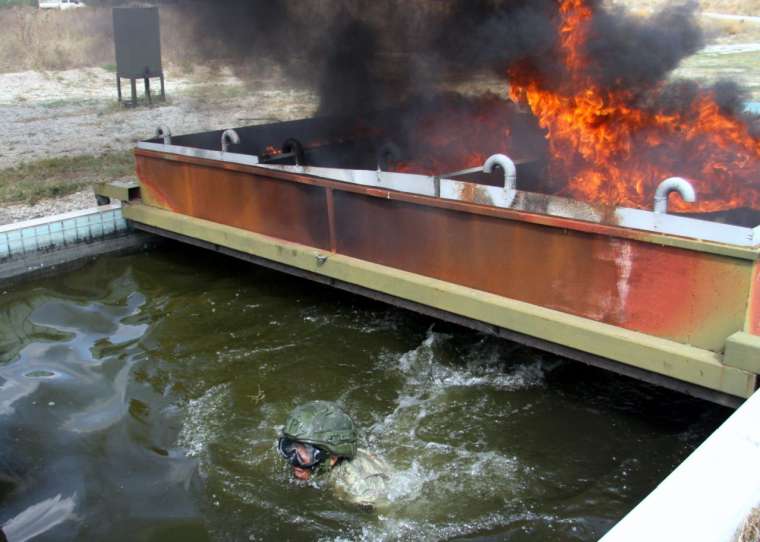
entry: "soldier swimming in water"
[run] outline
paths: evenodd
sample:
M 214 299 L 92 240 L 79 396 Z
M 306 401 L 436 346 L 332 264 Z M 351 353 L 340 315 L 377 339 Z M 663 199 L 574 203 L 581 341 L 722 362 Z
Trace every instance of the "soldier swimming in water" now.
M 288 417 L 277 445 L 280 455 L 290 463 L 294 477 L 301 480 L 324 479 L 332 487 L 340 498 L 359 505 L 375 507 L 387 502 L 387 493 L 390 470 L 384 460 L 357 446 L 357 432 L 352 418 L 334 403 L 323 401 L 314 401 L 302 405 L 293 410 Z

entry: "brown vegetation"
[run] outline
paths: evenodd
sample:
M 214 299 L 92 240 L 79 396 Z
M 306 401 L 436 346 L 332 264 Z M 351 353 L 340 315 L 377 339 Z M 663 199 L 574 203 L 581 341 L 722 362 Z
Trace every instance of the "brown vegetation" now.
M 700 0 L 699 4 L 702 10 L 729 14 L 750 15 L 760 15 L 760 0 Z M 631 9 L 640 10 L 649 10 L 660 9 L 668 5 L 673 5 L 673 0 L 610 0 L 610 3 L 626 6 Z
M 0 27 L 4 30 L 0 35 L 0 71 L 51 70 L 97 65 L 113 60 L 110 22 L 107 17 L 109 10 L 93 9 L 70 11 L 44 11 L 29 7 L 15 7 L 0 10 Z
M 128 177 L 134 175 L 134 160 L 131 152 L 123 151 L 97 155 L 65 156 L 24 163 L 14 168 L 0 169 L 0 205 L 12 203 L 34 203 L 42 199 L 62 196 L 76 192 L 99 181 Z
M 13 7 L 0 10 L 0 72 L 12 72 L 28 70 L 54 70 L 113 65 L 114 60 L 111 15 L 110 8 L 90 8 L 67 11 L 41 10 L 30 7 Z M 216 53 L 224 49 L 219 42 L 225 38 L 204 31 L 203 5 L 180 4 L 161 7 L 163 62 L 190 71 L 194 65 L 212 60 L 231 63 L 241 60 L 217 58 Z M 410 9 L 409 34 L 417 37 L 435 24 L 436 15 L 440 15 L 442 4 L 434 2 L 419 2 Z M 732 13 L 760 15 L 760 0 L 700 0 L 704 10 Z M 614 4 L 620 4 L 636 11 L 648 11 L 666 6 L 669 0 L 608 0 Z M 317 2 L 319 9 L 314 9 L 310 27 L 318 30 L 322 19 L 326 19 L 335 2 Z M 362 8 L 362 17 L 370 18 L 387 16 L 381 2 L 376 7 Z M 730 34 L 742 33 L 742 23 L 724 22 L 720 29 Z
M 0 10 L 0 26 L 4 31 L 0 33 L 0 72 L 13 72 L 29 70 L 45 71 L 100 66 L 111 66 L 114 61 L 113 34 L 111 8 L 91 8 L 63 11 L 38 9 L 30 7 L 13 7 Z M 189 12 L 176 7 L 165 7 L 161 9 L 162 29 L 162 51 L 164 62 L 182 67 L 188 67 L 199 61 L 202 50 L 198 46 L 198 36 L 202 34 L 198 21 Z
M 737 538 L 737 542 L 757 542 L 760 538 L 760 508 L 754 508 L 743 525 Z
M 114 59 L 112 17 L 110 8 L 91 7 L 69 11 L 41 10 L 26 5 L 0 9 L 0 56 L 0 73 L 30 70 L 57 70 L 99 66 L 112 66 Z M 245 52 L 246 58 L 223 58 L 231 52 L 222 42 L 228 36 L 208 30 L 208 20 L 211 11 L 217 10 L 217 6 L 199 3 L 188 3 L 161 7 L 162 58 L 165 64 L 172 65 L 184 71 L 192 71 L 194 66 L 202 63 L 207 65 L 255 63 L 256 55 L 253 50 Z M 305 42 L 320 40 L 325 26 L 336 10 L 344 8 L 368 19 L 381 19 L 387 16 L 386 8 L 379 4 L 362 5 L 361 9 L 349 2 L 345 5 L 327 0 L 312 0 L 310 22 L 304 29 L 314 35 L 306 36 Z M 409 10 L 409 35 L 420 35 L 426 28 L 422 21 L 441 13 L 440 5 L 433 2 L 422 2 Z

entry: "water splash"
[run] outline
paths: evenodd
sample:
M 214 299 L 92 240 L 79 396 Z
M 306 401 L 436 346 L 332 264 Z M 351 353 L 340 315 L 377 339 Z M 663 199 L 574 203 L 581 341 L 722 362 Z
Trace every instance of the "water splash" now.
M 403 379 L 393 410 L 375 421 L 367 433 L 368 442 L 382 453 L 396 468 L 389 484 L 389 507 L 382 509 L 378 524 L 351 535 L 362 540 L 432 540 L 479 531 L 493 524 L 502 524 L 508 519 L 499 512 L 505 499 L 519 496 L 526 488 L 523 472 L 526 468 L 519 459 L 498 448 L 490 448 L 477 433 L 479 419 L 490 414 L 493 406 L 466 390 L 476 387 L 507 400 L 510 393 L 524 391 L 544 385 L 545 374 L 555 366 L 539 357 L 521 359 L 513 346 L 484 336 L 473 343 L 457 344 L 457 337 L 429 329 L 423 341 L 415 348 L 395 357 L 387 355 L 379 361 L 381 370 L 399 373 Z M 463 519 L 461 507 L 456 504 L 460 495 L 476 495 L 484 509 L 478 512 L 469 511 L 469 521 L 455 521 L 448 527 L 431 520 L 431 510 L 438 510 L 439 520 L 447 516 Z M 446 437 L 444 420 L 452 411 L 463 412 L 456 423 L 450 424 L 454 433 Z
M 178 439 L 179 445 L 186 449 L 186 455 L 190 457 L 202 457 L 206 451 L 208 443 L 219 437 L 223 428 L 224 414 L 229 403 L 230 384 L 221 384 L 208 389 L 201 397 L 191 400 L 187 403 L 185 419 Z

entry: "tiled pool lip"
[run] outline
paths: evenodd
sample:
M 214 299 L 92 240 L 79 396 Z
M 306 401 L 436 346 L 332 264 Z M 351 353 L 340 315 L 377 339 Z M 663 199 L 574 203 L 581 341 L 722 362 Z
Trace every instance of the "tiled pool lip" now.
M 133 231 L 123 216 L 120 201 L 106 205 L 0 226 L 0 285 L 5 285 L 57 271 L 63 267 L 106 254 L 139 250 L 147 245 L 151 236 Z
M 121 209 L 122 203 L 119 201 L 102 206 L 72 211 L 55 215 L 51 215 L 43 217 L 2 225 L 0 225 L 0 233 L 18 230 L 50 223 L 52 221 L 62 221 L 90 215 L 96 212 L 103 212 L 109 210 Z
M 760 455 L 760 433 L 757 422 L 760 415 L 760 390 L 750 398 L 651 493 L 604 537 L 600 542 L 629 542 L 651 540 L 682 540 L 692 542 L 735 542 L 737 532 L 752 509 L 760 505 L 760 471 L 756 468 Z
M 0 262 L 33 253 L 60 249 L 83 242 L 90 242 L 112 236 L 126 233 L 129 227 L 121 212 L 121 204 L 117 202 L 103 206 L 60 214 L 27 221 L 0 226 Z

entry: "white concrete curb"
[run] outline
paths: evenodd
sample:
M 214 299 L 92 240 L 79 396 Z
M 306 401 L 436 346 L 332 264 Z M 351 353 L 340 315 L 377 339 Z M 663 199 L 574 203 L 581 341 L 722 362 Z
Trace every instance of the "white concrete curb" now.
M 719 428 L 634 509 L 603 538 L 602 542 L 680 541 L 699 542 L 732 542 L 752 509 L 760 504 L 760 392 L 756 392 Z

